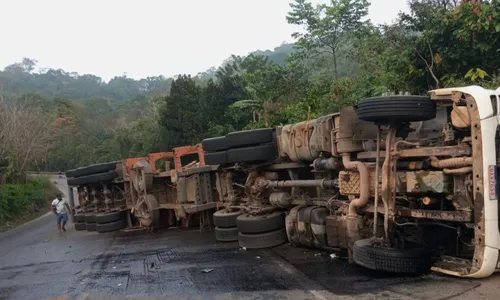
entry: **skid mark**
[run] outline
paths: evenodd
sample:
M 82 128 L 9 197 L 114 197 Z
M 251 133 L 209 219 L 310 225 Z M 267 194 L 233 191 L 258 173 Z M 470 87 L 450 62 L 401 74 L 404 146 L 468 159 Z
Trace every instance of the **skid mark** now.
M 161 290 L 160 287 L 160 277 L 156 274 L 144 275 L 146 274 L 130 274 L 128 280 L 126 290 L 128 295 L 134 296 L 137 295 L 159 295 Z

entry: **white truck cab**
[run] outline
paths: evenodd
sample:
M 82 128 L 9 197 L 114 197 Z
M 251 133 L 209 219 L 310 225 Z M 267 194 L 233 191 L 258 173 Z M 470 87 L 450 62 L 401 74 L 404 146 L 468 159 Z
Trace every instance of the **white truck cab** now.
M 500 161 L 500 116 L 499 112 L 500 102 L 500 87 L 496 90 L 490 90 L 477 86 L 441 89 L 431 91 L 431 98 L 436 99 L 448 98 L 456 102 L 463 98 L 467 99 L 467 110 L 461 110 L 468 113 L 466 117 L 472 128 L 472 133 L 474 180 L 474 196 L 475 222 L 476 232 L 475 241 L 475 252 L 469 272 L 445 269 L 433 266 L 433 270 L 452 275 L 463 277 L 479 278 L 488 277 L 493 273 L 500 270 L 499 254 L 500 244 L 500 228 L 498 199 L 499 195 L 498 174 L 498 169 Z

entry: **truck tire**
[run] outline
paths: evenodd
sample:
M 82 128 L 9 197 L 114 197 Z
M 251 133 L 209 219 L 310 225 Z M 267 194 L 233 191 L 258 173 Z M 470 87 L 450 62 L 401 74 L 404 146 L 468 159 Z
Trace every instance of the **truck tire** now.
M 251 234 L 267 232 L 272 231 L 279 229 L 285 228 L 285 217 L 284 213 L 280 212 L 274 212 L 267 215 L 261 215 L 255 216 L 248 214 L 243 214 L 237 217 L 236 221 L 239 232 L 246 234 Z
M 79 177 L 93 174 L 106 172 L 117 169 L 116 168 L 117 161 L 113 162 L 109 162 L 100 164 L 91 165 L 86 167 L 83 167 L 66 171 L 66 177 L 70 178 L 71 177 Z
M 229 242 L 238 241 L 238 230 L 236 227 L 226 228 L 215 227 L 215 236 L 217 241 L 225 242 Z
M 96 213 L 87 213 L 84 218 L 86 223 L 96 223 Z
M 92 232 L 96 231 L 96 228 L 97 224 L 95 223 L 86 223 L 86 229 L 88 232 Z
M 248 249 L 255 249 L 268 248 L 272 247 L 277 246 L 286 242 L 287 240 L 285 229 L 281 229 L 269 232 L 256 234 L 252 234 L 238 233 L 238 239 L 240 247 L 244 247 Z
M 254 162 L 261 161 L 272 161 L 278 157 L 278 152 L 276 143 L 275 142 L 251 147 L 240 148 L 236 148 L 228 150 L 228 163 Z
M 219 136 L 221 137 L 208 138 L 203 140 L 202 143 L 202 147 L 204 151 L 209 152 L 213 152 L 230 149 L 229 148 L 226 141 L 226 137 L 224 136 Z
M 100 213 L 95 215 L 95 222 L 99 224 L 104 224 L 121 220 L 124 220 L 125 218 L 125 212 L 123 211 L 118 211 L 120 212 Z
M 228 154 L 227 151 L 223 151 L 219 152 L 209 153 L 204 153 L 205 161 L 206 164 L 209 165 L 219 165 L 226 164 L 228 163 L 227 154 Z
M 404 122 L 413 122 L 430 120 L 436 117 L 436 102 L 425 96 L 383 96 L 381 97 L 376 97 L 360 100 L 358 103 L 358 117 L 360 120 L 384 124 L 390 121 L 399 123 Z
M 242 215 L 243 211 L 229 212 L 228 212 L 224 209 L 218 211 L 213 214 L 213 219 L 215 226 L 219 227 L 220 228 L 229 228 L 236 227 L 237 225 L 237 217 L 241 215 Z
M 79 223 L 74 223 L 75 230 L 78 231 L 85 231 L 86 229 L 86 223 L 84 222 L 77 222 Z
M 84 213 L 78 213 L 80 214 L 75 214 L 73 217 L 73 222 L 76 223 L 85 222 L 86 218 L 86 214 Z
M 126 227 L 126 223 L 125 220 L 121 220 L 117 221 L 103 224 L 96 223 L 96 231 L 100 233 L 102 233 L 114 231 L 122 229 Z
M 431 251 L 424 248 L 419 248 L 404 250 L 402 250 L 374 245 L 371 239 L 363 239 L 355 242 L 353 248 L 353 259 L 355 263 L 366 268 L 378 271 L 412 274 L 420 274 L 429 270 L 431 266 Z
M 234 148 L 261 144 L 268 143 L 272 142 L 273 140 L 274 129 L 268 128 L 264 128 L 260 129 L 248 130 L 242 131 L 232 132 L 226 135 L 226 142 L 229 148 Z
M 118 177 L 118 175 L 116 171 L 110 171 L 108 172 L 95 174 L 74 178 L 68 178 L 67 181 L 68 186 L 73 186 L 89 184 L 110 181 L 117 177 Z

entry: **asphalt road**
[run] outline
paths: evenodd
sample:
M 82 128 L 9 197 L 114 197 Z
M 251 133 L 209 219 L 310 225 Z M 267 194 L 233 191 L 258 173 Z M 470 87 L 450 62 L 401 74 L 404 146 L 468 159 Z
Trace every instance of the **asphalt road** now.
M 497 299 L 500 292 L 500 278 L 495 276 L 486 280 L 464 280 L 432 274 L 419 277 L 401 277 L 373 272 L 348 264 L 346 260 L 313 250 L 283 245 L 274 249 L 253 251 L 240 249 L 236 243 L 217 243 L 212 232 L 202 233 L 196 230 L 167 230 L 153 233 L 139 232 L 101 234 L 75 231 L 71 223 L 64 235 L 57 234 L 54 215 L 50 214 L 0 235 L 0 299 L 57 299 L 61 300 L 78 299 L 299 299 L 427 299 Z M 65 181 L 55 178 L 63 192 L 67 192 Z

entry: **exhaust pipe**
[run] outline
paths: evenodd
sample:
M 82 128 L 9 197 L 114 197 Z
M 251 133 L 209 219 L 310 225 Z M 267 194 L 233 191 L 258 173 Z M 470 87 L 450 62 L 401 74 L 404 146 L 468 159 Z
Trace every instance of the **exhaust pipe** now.
M 357 207 L 364 207 L 368 203 L 369 197 L 369 188 L 370 184 L 369 179 L 369 173 L 367 168 L 365 164 L 359 161 L 351 161 L 350 154 L 343 154 L 342 160 L 344 167 L 349 170 L 357 170 L 360 175 L 360 194 L 359 198 L 353 199 L 349 204 L 349 216 L 357 216 Z

